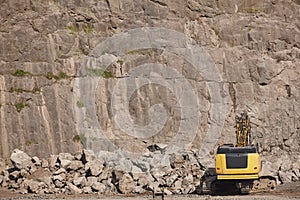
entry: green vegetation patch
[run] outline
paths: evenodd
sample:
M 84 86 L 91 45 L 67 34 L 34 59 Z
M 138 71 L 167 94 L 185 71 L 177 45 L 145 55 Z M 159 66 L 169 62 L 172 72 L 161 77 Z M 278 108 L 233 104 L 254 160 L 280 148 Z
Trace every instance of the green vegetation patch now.
M 80 108 L 84 107 L 84 106 L 83 102 L 79 101 L 77 101 L 76 104 L 78 108 Z
M 79 142 L 83 144 L 85 144 L 86 140 L 86 138 L 84 134 L 80 134 L 79 136 L 78 134 L 74 136 L 73 139 L 74 142 Z
M 14 92 L 18 94 L 21 93 L 25 92 L 26 91 L 22 88 L 15 88 L 11 87 L 9 91 L 9 92 L 13 93 Z
M 247 7 L 249 8 L 245 8 L 241 9 L 241 12 L 248 13 L 256 13 L 260 12 L 259 9 L 258 9 L 254 7 Z
M 158 50 L 151 48 L 147 49 L 141 49 L 128 51 L 127 54 L 130 55 L 136 54 L 143 55 L 151 55 L 156 52 L 158 51 Z
M 118 63 L 122 66 L 124 62 L 123 60 L 117 60 L 117 64 Z
M 94 76 L 106 78 L 112 78 L 114 77 L 112 73 L 112 72 L 101 69 L 96 69 L 88 68 L 87 71 L 87 75 L 90 76 Z
M 89 24 L 84 24 L 84 28 L 83 26 L 84 32 L 88 33 L 92 33 L 94 30 L 93 26 Z
M 17 76 L 21 77 L 22 76 L 29 76 L 33 75 L 29 72 L 25 71 L 21 69 L 17 69 L 14 73 L 12 73 L 13 76 Z
M 26 146 L 29 146 L 34 144 L 35 142 L 32 138 L 31 140 L 27 140 L 25 143 Z
M 72 33 L 76 33 L 80 31 L 79 30 L 77 26 L 69 25 L 68 24 L 67 29 L 69 29 Z
M 27 90 L 22 88 L 17 88 L 11 87 L 9 91 L 9 92 L 13 93 L 17 93 L 17 94 L 25 92 L 30 93 L 37 93 L 41 92 L 41 88 L 36 86 L 31 90 Z
M 51 80 L 51 79 L 60 80 L 69 78 L 69 77 L 66 73 L 62 72 L 58 72 L 60 73 L 56 75 L 51 72 L 46 72 L 48 73 L 44 76 L 48 79 Z
M 27 104 L 22 102 L 18 102 L 20 103 L 15 104 L 15 106 L 18 112 L 19 112 L 24 108 L 27 106 L 30 106 Z

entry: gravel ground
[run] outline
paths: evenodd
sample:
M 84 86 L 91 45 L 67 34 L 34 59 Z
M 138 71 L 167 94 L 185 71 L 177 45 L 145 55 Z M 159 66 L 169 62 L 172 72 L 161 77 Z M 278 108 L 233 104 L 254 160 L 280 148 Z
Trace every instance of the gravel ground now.
M 300 181 L 295 183 L 291 183 L 278 186 L 275 191 L 266 193 L 255 194 L 245 195 L 223 196 L 196 195 L 179 195 L 165 196 L 163 200 L 281 200 L 300 199 Z M 152 200 L 152 199 L 156 200 L 160 200 L 163 198 L 160 196 L 156 196 L 154 199 L 152 195 L 144 196 L 132 196 L 116 195 L 112 196 L 96 195 L 33 195 L 29 194 L 25 195 L 17 194 L 5 189 L 0 189 L 0 199 L 21 200 L 38 200 L 42 199 L 55 200 L 59 199 L 86 200 L 84 199 L 91 200 L 97 200 L 95 199 L 104 200 Z

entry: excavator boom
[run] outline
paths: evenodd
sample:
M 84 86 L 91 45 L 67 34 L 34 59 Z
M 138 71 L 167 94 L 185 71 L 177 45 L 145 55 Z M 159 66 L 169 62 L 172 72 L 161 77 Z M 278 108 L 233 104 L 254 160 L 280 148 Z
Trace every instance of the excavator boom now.
M 250 119 L 246 111 L 241 114 L 241 116 L 236 116 L 235 121 L 236 119 L 236 126 L 235 124 L 236 132 L 236 146 L 238 147 L 242 147 L 251 146 L 252 140 L 251 130 Z

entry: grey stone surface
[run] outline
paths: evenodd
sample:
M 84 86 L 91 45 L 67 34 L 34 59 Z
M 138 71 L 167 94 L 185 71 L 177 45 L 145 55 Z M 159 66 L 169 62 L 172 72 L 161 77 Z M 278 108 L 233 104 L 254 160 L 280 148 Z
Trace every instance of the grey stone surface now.
M 15 167 L 19 169 L 23 169 L 32 164 L 31 157 L 27 154 L 24 152 L 18 149 L 15 149 L 12 153 L 10 157 L 10 159 Z
M 87 179 L 87 186 L 78 189 L 91 194 L 91 185 L 99 181 L 115 192 L 120 180 L 125 192 L 142 192 L 140 187 L 133 190 L 124 183 L 131 179 L 123 174 L 133 174 L 131 178 L 134 184 L 147 187 L 154 183 L 170 185 L 169 191 L 173 193 L 189 193 L 196 187 L 205 167 L 213 167 L 216 144 L 235 143 L 234 116 L 246 109 L 251 116 L 254 143 L 258 144 L 263 162 L 262 174 L 275 176 L 280 183 L 299 180 L 300 140 L 299 128 L 300 116 L 300 74 L 299 3 L 293 0 L 281 1 L 237 1 L 227 2 L 210 0 L 138 1 L 65 1 L 53 2 L 34 0 L 21 3 L 14 1 L 0 1 L 0 8 L 0 167 L 3 187 L 15 188 L 24 193 L 28 192 L 18 184 L 32 179 L 30 192 L 62 193 L 68 191 L 66 182 L 72 183 L 76 173 Z M 153 38 L 149 34 L 145 37 L 135 37 L 134 41 L 118 40 L 104 46 L 108 40 L 123 32 L 126 37 L 137 27 L 162 27 L 170 33 Z M 213 64 L 209 68 L 205 59 L 188 60 L 190 51 L 185 47 L 201 47 Z M 161 68 L 155 71 L 153 66 L 137 74 L 135 70 L 147 63 L 160 64 L 175 70 L 181 76 L 174 76 Z M 219 95 L 226 107 L 224 113 L 213 112 L 212 108 L 223 104 L 214 98 Z M 187 41 L 177 40 L 173 30 L 195 40 L 190 46 Z M 192 90 L 195 94 L 198 109 L 190 109 L 191 98 L 185 98 Z M 130 117 L 118 122 L 116 112 L 127 109 Z M 195 130 L 193 137 L 182 134 L 182 123 Z M 40 173 L 40 168 L 47 169 L 47 182 L 31 175 Z M 8 166 L 2 162 L 2 158 L 10 160 L 19 171 L 7 171 Z M 193 90 L 176 87 L 183 78 Z M 218 127 L 221 133 L 210 138 L 209 129 Z M 151 77 L 161 77 L 157 83 L 142 85 Z M 94 70 L 98 67 L 106 67 L 108 77 Z M 95 57 L 97 65 L 90 69 L 91 77 L 85 76 L 88 70 L 84 66 L 92 66 Z M 130 49 L 135 42 L 150 48 Z M 224 123 L 218 118 L 218 114 L 227 116 Z M 144 129 L 158 131 L 149 135 L 145 134 Z M 192 65 L 205 67 L 200 73 Z M 129 159 L 127 154 L 133 154 L 139 158 Z M 220 74 L 219 80 L 207 80 Z M 156 48 L 156 43 L 163 44 L 163 48 Z M 197 127 L 190 122 L 197 118 Z M 186 118 L 185 113 L 197 113 Z M 210 69 L 215 69 L 215 73 L 207 74 Z M 78 85 L 78 79 L 87 84 Z M 46 184 L 40 187 L 37 180 Z M 139 87 L 131 95 L 130 90 Z M 127 132 L 133 127 L 138 128 L 131 132 Z M 173 181 L 171 174 L 179 179 Z M 83 80 L 97 80 L 91 83 Z M 214 91 L 221 89 L 220 95 Z M 117 99 L 121 104 L 114 105 Z M 170 50 L 175 44 L 178 48 Z M 204 152 L 206 157 L 199 156 Z M 186 104 L 180 104 L 184 99 Z M 128 103 L 128 109 L 123 106 Z

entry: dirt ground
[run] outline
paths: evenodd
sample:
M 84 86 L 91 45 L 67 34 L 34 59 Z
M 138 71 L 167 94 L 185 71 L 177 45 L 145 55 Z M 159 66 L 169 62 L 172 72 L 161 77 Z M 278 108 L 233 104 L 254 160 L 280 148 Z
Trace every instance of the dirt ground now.
M 178 195 L 164 196 L 164 199 L 165 200 L 281 200 L 300 199 L 300 181 L 295 183 L 290 183 L 282 185 L 277 186 L 276 190 L 269 192 L 245 195 L 216 196 L 202 195 L 192 194 L 194 195 Z M 153 199 L 155 200 L 159 200 L 163 199 L 163 196 L 155 196 L 154 199 L 152 195 L 144 196 L 137 196 L 131 195 L 133 196 L 116 195 L 112 196 L 96 195 L 97 194 L 91 195 L 43 195 L 27 194 L 25 195 L 14 193 L 6 189 L 0 189 L 0 199 L 21 200 L 37 200 L 44 199 L 53 200 L 61 199 L 84 200 L 86 199 L 93 200 L 99 199 L 102 200 L 149 200 Z

